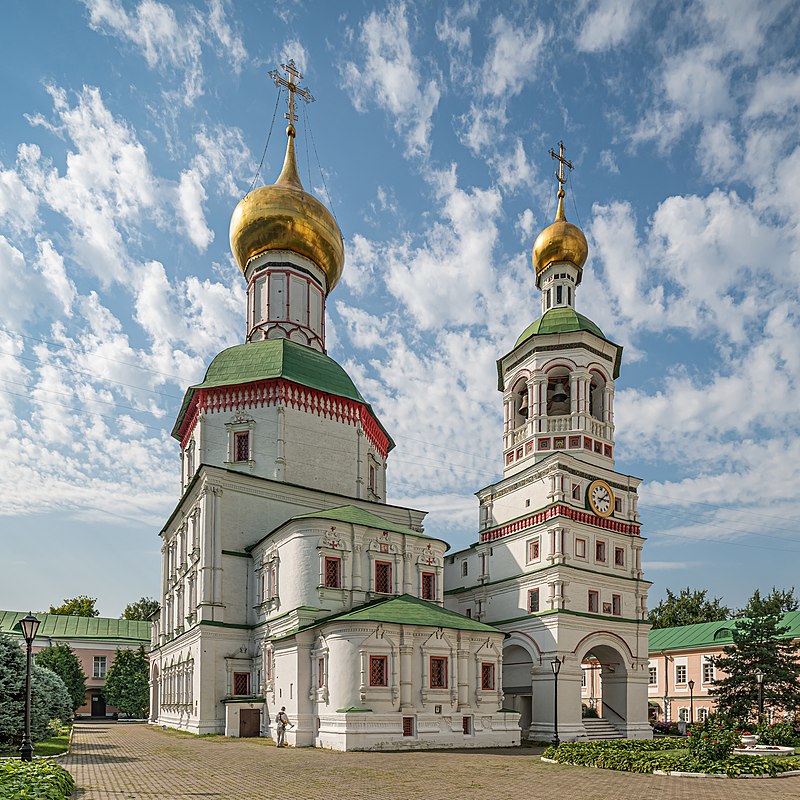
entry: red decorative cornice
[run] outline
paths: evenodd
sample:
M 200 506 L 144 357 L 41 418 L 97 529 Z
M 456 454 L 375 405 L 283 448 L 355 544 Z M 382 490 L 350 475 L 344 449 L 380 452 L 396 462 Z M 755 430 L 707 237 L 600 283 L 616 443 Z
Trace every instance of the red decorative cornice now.
M 543 510 L 480 534 L 480 542 L 489 542 L 540 524 L 557 516 L 562 516 L 572 520 L 620 533 L 636 536 L 640 536 L 640 526 L 634 524 L 619 522 L 612 519 L 600 517 L 584 511 L 579 510 L 565 504 L 557 503 Z
M 177 432 L 181 442 L 181 448 L 185 448 L 200 413 L 232 411 L 248 408 L 282 405 L 348 424 L 356 425 L 360 422 L 366 436 L 384 459 L 388 453 L 390 441 L 369 408 L 365 404 L 280 379 L 274 379 L 234 385 L 195 389 L 189 407 Z

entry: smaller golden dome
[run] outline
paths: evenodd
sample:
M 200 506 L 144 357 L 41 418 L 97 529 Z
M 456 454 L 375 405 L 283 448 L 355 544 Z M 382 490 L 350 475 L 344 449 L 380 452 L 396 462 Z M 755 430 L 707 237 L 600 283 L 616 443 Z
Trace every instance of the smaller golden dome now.
M 540 279 L 542 274 L 550 264 L 564 261 L 569 262 L 578 268 L 576 285 L 580 283 L 583 267 L 588 255 L 588 245 L 585 236 L 579 227 L 568 222 L 565 217 L 563 200 L 565 191 L 560 187 L 558 194 L 558 206 L 555 221 L 541 232 L 535 241 L 532 252 L 532 260 L 536 275 L 536 286 L 540 287 Z
M 298 173 L 294 145 L 295 129 L 291 123 L 287 129 L 288 139 L 284 164 L 280 175 L 274 184 L 260 187 L 246 195 L 235 208 L 230 222 L 230 247 L 237 262 L 244 275 L 248 262 L 267 251 L 282 250 L 292 251 L 313 261 L 325 273 L 327 294 L 333 289 L 341 276 L 344 264 L 344 247 L 340 229 L 330 211 L 314 196 L 304 191 Z

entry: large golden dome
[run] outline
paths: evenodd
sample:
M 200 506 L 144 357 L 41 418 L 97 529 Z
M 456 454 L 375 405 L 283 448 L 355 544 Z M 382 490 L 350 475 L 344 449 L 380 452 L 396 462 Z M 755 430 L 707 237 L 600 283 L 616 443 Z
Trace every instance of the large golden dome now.
M 250 260 L 266 252 L 276 250 L 288 250 L 309 258 L 325 273 L 328 293 L 333 289 L 341 276 L 344 263 L 344 248 L 340 230 L 333 216 L 323 204 L 312 195 L 304 191 L 298 174 L 294 146 L 295 129 L 291 124 L 287 129 L 288 140 L 284 164 L 280 175 L 274 184 L 258 188 L 246 195 L 235 208 L 230 225 L 230 243 L 233 254 L 243 274 Z
M 536 275 L 536 286 L 540 287 L 540 278 L 542 274 L 550 264 L 560 262 L 570 262 L 578 268 L 578 273 L 576 285 L 580 283 L 583 267 L 588 255 L 588 246 L 586 238 L 581 229 L 566 220 L 563 201 L 564 191 L 562 187 L 558 194 L 559 201 L 555 221 L 541 232 L 535 241 L 532 252 L 532 260 Z

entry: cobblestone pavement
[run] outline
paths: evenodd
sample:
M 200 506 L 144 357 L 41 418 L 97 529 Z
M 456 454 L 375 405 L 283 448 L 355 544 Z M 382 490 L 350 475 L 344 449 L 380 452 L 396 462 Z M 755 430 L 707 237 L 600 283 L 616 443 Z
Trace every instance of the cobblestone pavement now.
M 125 800 L 129 798 L 258 800 L 445 800 L 549 798 L 556 800 L 638 800 L 649 797 L 667 800 L 800 800 L 800 778 L 732 780 L 686 778 L 622 773 L 541 763 L 534 749 L 384 753 L 342 753 L 310 749 L 276 749 L 268 739 L 200 738 L 143 725 L 81 724 L 76 726 L 71 753 L 60 762 L 72 772 L 79 786 L 73 797 L 82 800 Z

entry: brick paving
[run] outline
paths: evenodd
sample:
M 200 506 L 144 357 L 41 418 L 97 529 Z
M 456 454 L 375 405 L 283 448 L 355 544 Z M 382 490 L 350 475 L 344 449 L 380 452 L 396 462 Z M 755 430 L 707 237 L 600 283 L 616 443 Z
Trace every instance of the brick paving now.
M 236 800 L 443 800 L 546 798 L 558 800 L 639 800 L 648 797 L 671 800 L 800 800 L 800 778 L 732 780 L 684 778 L 632 774 L 541 763 L 534 749 L 384 753 L 342 753 L 311 749 L 275 749 L 271 740 L 189 736 L 144 725 L 99 724 L 77 724 L 71 753 L 60 762 L 71 771 L 79 785 L 73 797 L 82 800 L 217 798 Z

